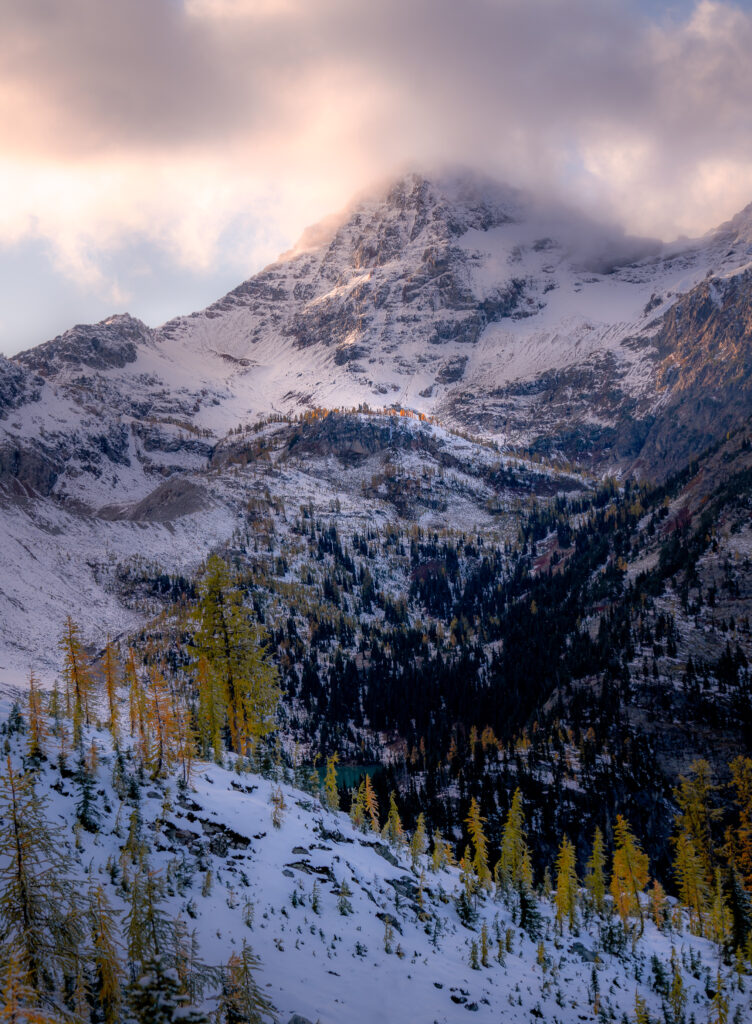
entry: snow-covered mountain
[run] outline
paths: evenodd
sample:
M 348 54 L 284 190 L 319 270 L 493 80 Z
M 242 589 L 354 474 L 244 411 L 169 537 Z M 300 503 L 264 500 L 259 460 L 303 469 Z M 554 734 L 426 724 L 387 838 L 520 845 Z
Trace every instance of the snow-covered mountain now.
M 272 414 L 293 415 L 313 408 L 400 407 L 484 436 L 500 446 L 562 456 L 594 472 L 618 469 L 656 476 L 676 467 L 752 412 L 750 345 L 752 330 L 752 206 L 702 240 L 670 247 L 628 238 L 565 209 L 545 207 L 526 195 L 466 174 L 431 179 L 411 174 L 304 235 L 296 248 L 208 308 L 153 329 L 124 314 L 92 326 L 76 326 L 57 338 L 0 364 L 0 504 L 3 572 L 0 587 L 6 643 L 17 644 L 23 659 L 38 643 L 42 627 L 27 625 L 30 605 L 57 623 L 65 608 L 98 607 L 100 622 L 115 630 L 139 620 L 96 582 L 103 564 L 115 567 L 137 556 L 176 572 L 194 566 L 214 544 L 229 539 L 242 522 L 248 487 L 226 472 L 221 455 L 238 427 Z M 478 509 L 494 497 L 493 488 L 476 493 Z M 309 481 L 318 481 L 322 467 L 309 459 Z M 444 431 L 441 444 L 457 443 Z
M 13 366 L 35 372 L 72 399 L 86 391 L 86 406 L 129 418 L 178 416 L 198 428 L 221 434 L 239 422 L 274 411 L 287 412 L 314 406 L 399 405 L 434 414 L 451 423 L 471 423 L 503 442 L 545 445 L 614 463 L 638 455 L 649 426 L 673 395 L 665 381 L 677 342 L 670 334 L 680 296 L 684 314 L 695 307 L 705 317 L 748 294 L 752 246 L 752 206 L 701 241 L 668 247 L 619 235 L 569 211 L 542 207 L 518 192 L 469 176 L 431 180 L 411 174 L 380 194 L 359 200 L 340 217 L 305 233 L 296 248 L 208 308 L 153 330 L 125 315 L 91 326 L 80 326 L 14 359 Z M 21 381 L 3 386 L 3 405 L 13 401 Z M 623 437 L 627 421 L 635 426 L 631 444 Z

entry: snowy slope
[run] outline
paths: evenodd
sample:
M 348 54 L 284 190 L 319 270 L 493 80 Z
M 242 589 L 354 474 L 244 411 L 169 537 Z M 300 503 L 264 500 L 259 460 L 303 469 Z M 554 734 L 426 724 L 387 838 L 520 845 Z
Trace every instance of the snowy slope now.
M 691 935 L 685 927 L 659 929 L 648 919 L 643 937 L 617 955 L 604 949 L 605 921 L 592 920 L 557 936 L 552 904 L 543 899 L 541 936 L 531 937 L 516 924 L 514 896 L 480 898 L 477 919 L 469 928 L 459 919 L 454 901 L 463 887 L 456 867 L 433 873 L 424 854 L 413 869 L 408 853 L 372 834 L 355 831 L 346 815 L 325 810 L 317 798 L 283 781 L 197 762 L 189 792 L 182 798 L 174 780 L 140 783 L 138 801 L 120 796 L 112 784 L 114 760 L 109 733 L 92 729 L 83 746 L 94 740 L 99 750 L 94 809 L 100 821 L 97 833 L 74 829 L 79 790 L 70 773 L 58 770 L 55 739 L 46 741 L 50 757 L 38 772 L 37 791 L 47 799 L 47 817 L 65 829 L 81 893 L 100 883 L 121 922 L 128 909 L 128 896 L 119 883 L 124 870 L 132 880 L 137 867 L 124 849 L 135 806 L 140 816 L 139 842 L 146 844 L 147 866 L 166 889 L 160 909 L 196 936 L 201 961 L 219 967 L 247 941 L 262 961 L 257 980 L 285 1023 L 293 1012 L 323 1024 L 431 1021 L 449 1024 L 474 1011 L 479 1022 L 544 1020 L 564 1024 L 598 1019 L 595 1003 L 607 1019 L 633 1018 L 636 994 L 644 999 L 653 1020 L 661 1014 L 662 998 L 654 986 L 653 957 L 671 978 L 671 949 L 676 950 L 687 997 L 687 1012 L 706 1020 L 718 970 L 725 986 L 729 1020 L 744 1020 L 749 1008 L 748 995 L 737 984 L 733 970 L 719 963 L 717 946 Z M 477 970 L 470 967 L 470 944 L 478 943 L 484 922 L 489 936 L 489 963 Z M 285 807 L 279 829 L 272 826 L 272 792 L 282 793 Z M 18 771 L 27 739 L 17 732 L 11 739 L 12 761 Z M 351 913 L 341 914 L 338 887 L 347 881 Z M 129 751 L 125 763 L 126 774 L 136 770 Z M 203 994 L 207 1010 L 213 1006 L 211 988 Z M 314 885 L 320 905 L 314 908 Z
M 186 452 L 149 451 L 151 466 L 134 456 L 128 468 L 103 460 L 101 472 L 64 476 L 47 497 L 12 487 L 0 491 L 0 610 L 0 681 L 24 682 L 31 668 L 49 685 L 60 663 L 56 643 L 68 613 L 79 623 L 88 642 L 99 650 L 109 633 L 117 638 L 143 624 L 163 607 L 149 583 L 162 574 L 191 579 L 210 550 L 233 544 L 250 551 L 264 529 L 255 519 L 257 509 L 270 519 L 273 539 L 262 543 L 292 561 L 294 574 L 303 570 L 290 549 L 292 525 L 304 504 L 317 517 L 328 519 L 344 537 L 398 520 L 440 530 L 448 526 L 489 536 L 516 535 L 518 506 L 533 493 L 552 495 L 585 487 L 579 479 L 556 469 L 529 468 L 521 472 L 513 494 L 494 482 L 498 468 L 507 461 L 496 448 L 468 440 L 434 424 L 405 416 L 334 416 L 307 424 L 276 422 L 229 436 L 209 447 L 209 455 L 189 459 Z M 412 485 L 409 495 L 381 483 L 386 468 Z M 158 459 L 169 460 L 170 472 L 165 474 Z M 205 443 L 185 434 L 183 444 Z M 186 466 L 174 467 L 179 454 L 185 456 Z M 76 487 L 82 499 L 71 500 Z

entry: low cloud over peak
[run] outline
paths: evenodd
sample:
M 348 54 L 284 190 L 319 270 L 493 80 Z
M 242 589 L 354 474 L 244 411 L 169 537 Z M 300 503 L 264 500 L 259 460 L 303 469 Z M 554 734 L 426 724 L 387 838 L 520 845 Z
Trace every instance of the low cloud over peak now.
M 629 231 L 664 237 L 701 232 L 728 218 L 752 199 L 752 13 L 742 6 L 705 0 L 679 14 L 621 0 L 466 0 L 383 0 L 378 4 L 347 0 L 72 0 L 60 5 L 46 0 L 0 0 L 0 115 L 3 125 L 0 186 L 12 199 L 0 213 L 0 244 L 11 245 L 34 239 L 49 245 L 56 268 L 83 286 L 125 300 L 133 286 L 121 287 L 116 252 L 142 243 L 160 248 L 175 263 L 202 274 L 221 261 L 247 272 L 292 242 L 302 227 L 343 204 L 361 186 L 406 165 L 471 164 L 495 178 L 570 200 L 622 222 Z

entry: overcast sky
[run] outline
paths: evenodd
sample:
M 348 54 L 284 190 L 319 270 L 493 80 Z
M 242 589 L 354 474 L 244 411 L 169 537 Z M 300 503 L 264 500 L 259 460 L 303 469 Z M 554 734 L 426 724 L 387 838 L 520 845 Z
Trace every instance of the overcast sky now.
M 0 0 L 0 350 L 9 354 L 48 338 L 73 324 L 128 310 L 152 324 L 205 305 L 290 246 L 306 225 L 343 206 L 354 192 L 398 169 L 464 162 L 508 182 L 564 196 L 635 231 L 667 238 L 709 230 L 752 200 L 752 3 L 621 0 L 58 0 Z

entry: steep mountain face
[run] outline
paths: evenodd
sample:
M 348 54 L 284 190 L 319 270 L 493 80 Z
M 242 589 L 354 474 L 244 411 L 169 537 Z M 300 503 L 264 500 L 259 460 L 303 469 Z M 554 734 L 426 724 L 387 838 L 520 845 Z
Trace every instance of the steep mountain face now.
M 746 385 L 752 221 L 749 208 L 700 244 L 659 252 L 654 244 L 626 239 L 561 210 L 543 210 L 522 194 L 468 176 L 432 182 L 412 174 L 379 195 L 357 202 L 334 226 L 308 231 L 297 248 L 207 309 L 154 330 L 125 315 L 91 327 L 80 326 L 16 358 L 11 365 L 32 371 L 52 385 L 39 407 L 48 407 L 52 393 L 97 414 L 104 431 L 86 447 L 96 465 L 99 452 L 153 464 L 153 452 L 176 449 L 174 437 L 163 438 L 165 421 L 179 420 L 186 428 L 220 437 L 231 427 L 260 415 L 315 407 L 404 406 L 492 436 L 499 442 L 563 455 L 602 468 L 635 468 L 643 475 L 661 476 L 745 415 L 750 406 Z M 104 420 L 152 421 L 131 453 Z M 693 430 L 681 444 L 669 443 L 676 417 Z M 3 378 L 3 402 L 13 401 L 20 384 Z M 57 439 L 74 428 L 58 417 Z M 15 436 L 29 442 L 28 423 Z
M 677 469 L 723 434 L 744 422 L 751 409 L 752 386 L 752 268 L 744 268 L 734 275 L 706 280 L 680 299 L 665 315 L 654 341 L 660 357 L 656 377 L 657 390 L 665 395 L 640 451 L 640 464 L 650 469 L 658 464 L 666 470 Z
M 456 429 L 480 434 L 516 459 L 520 450 L 576 463 L 590 475 L 615 470 L 660 478 L 750 414 L 750 289 L 752 285 L 752 207 L 701 241 L 668 249 L 605 230 L 568 211 L 542 207 L 523 194 L 465 174 L 431 180 L 411 174 L 378 194 L 359 200 L 336 220 L 306 232 L 295 249 L 203 311 L 154 329 L 125 314 L 73 329 L 0 365 L 0 513 L 3 518 L 3 600 L 6 639 L 24 662 L 42 628 L 23 625 L 34 592 L 50 590 L 48 613 L 56 623 L 67 606 L 82 613 L 96 593 L 109 628 L 125 628 L 140 618 L 135 608 L 123 616 L 120 596 L 102 596 L 97 566 L 143 557 L 172 572 L 189 571 L 213 545 L 228 541 L 244 524 L 247 496 L 235 477 L 238 426 L 271 416 L 293 417 L 313 408 L 407 408 Z M 347 439 L 304 425 L 286 453 L 311 480 L 328 458 L 386 481 L 395 462 L 371 420 L 361 416 L 347 425 Z M 489 507 L 504 508 L 509 460 L 495 455 L 497 466 L 480 481 L 472 466 L 480 450 L 449 434 L 443 439 L 461 476 L 477 481 L 470 501 L 482 520 Z M 263 431 L 242 453 L 242 466 L 269 459 Z M 414 455 L 431 474 L 435 452 Z M 451 522 L 452 495 L 436 499 Z M 559 487 L 557 475 L 526 494 Z M 404 515 L 421 514 L 407 497 Z

